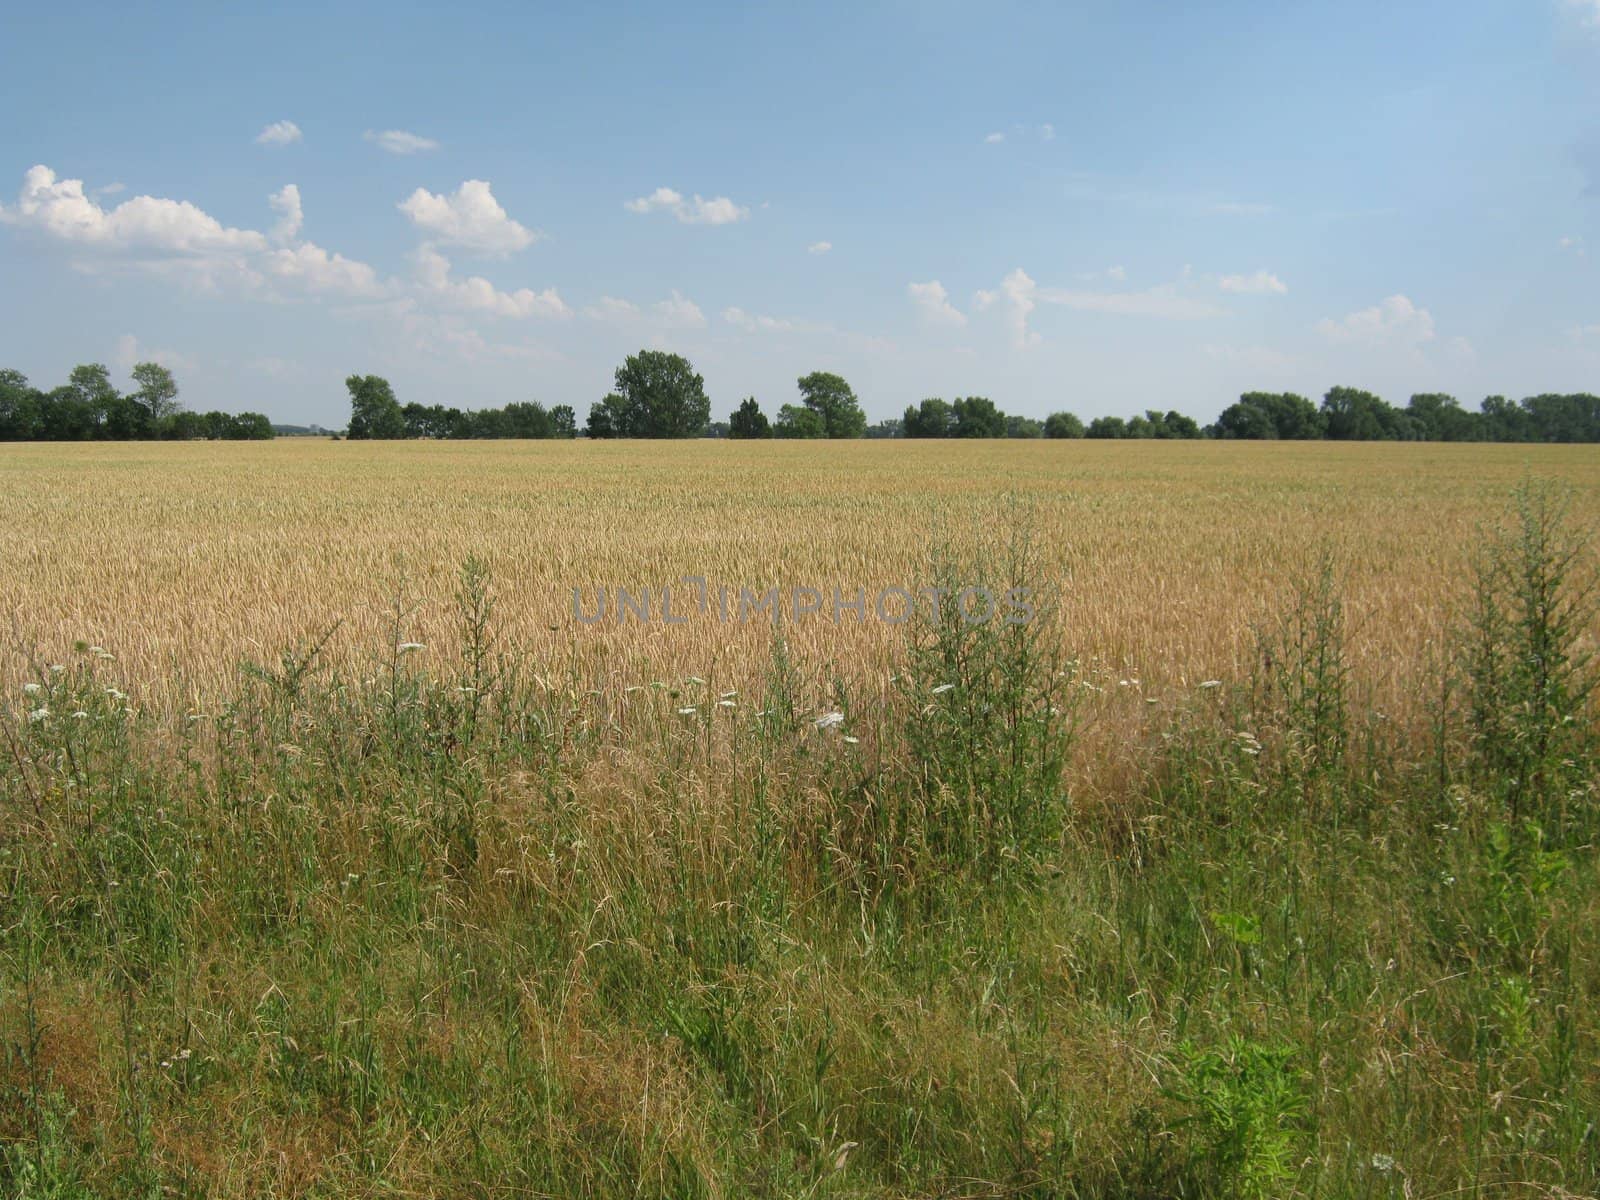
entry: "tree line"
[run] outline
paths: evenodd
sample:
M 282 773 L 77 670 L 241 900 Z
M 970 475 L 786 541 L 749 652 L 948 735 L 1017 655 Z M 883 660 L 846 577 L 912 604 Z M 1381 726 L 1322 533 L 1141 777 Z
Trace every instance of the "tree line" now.
M 1087 422 L 1064 410 L 1040 420 L 1004 412 L 988 397 L 928 398 L 906 408 L 902 417 L 869 424 L 852 387 L 838 374 L 816 371 L 797 379 L 798 402 L 784 403 L 771 418 L 753 395 L 744 399 L 727 421 L 712 422 L 703 379 L 683 355 L 644 349 L 616 368 L 613 390 L 591 407 L 583 432 L 588 439 L 726 437 L 736 439 L 953 438 L 1492 441 L 1501 442 L 1600 442 L 1600 398 L 1589 394 L 1543 394 L 1515 402 L 1493 395 L 1472 412 L 1448 394 L 1414 394 L 1404 408 L 1394 406 L 1372 393 L 1344 386 L 1330 388 L 1319 405 L 1294 393 L 1247 392 L 1207 426 L 1175 410 L 1149 410 L 1133 417 L 1101 416 Z M 577 433 L 573 410 L 565 404 L 548 409 L 535 402 L 473 412 L 398 403 L 388 382 L 376 376 L 352 376 L 347 380 L 352 402 L 350 438 L 466 437 L 571 438 Z
M 82 364 L 72 370 L 66 383 L 48 391 L 33 387 L 21 371 L 0 368 L 0 441 L 187 440 L 262 440 L 275 436 L 267 416 L 259 413 L 190 412 L 178 402 L 178 387 L 171 371 L 158 363 L 136 363 L 131 373 L 138 390 L 123 394 L 112 382 L 108 368 L 102 364 Z

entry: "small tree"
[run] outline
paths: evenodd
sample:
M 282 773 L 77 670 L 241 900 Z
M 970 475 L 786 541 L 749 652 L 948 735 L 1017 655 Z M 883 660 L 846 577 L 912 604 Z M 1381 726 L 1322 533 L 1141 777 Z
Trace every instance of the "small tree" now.
M 1044 437 L 1052 439 L 1077 439 L 1085 437 L 1085 429 L 1082 421 L 1075 415 L 1069 412 L 1059 412 L 1049 415 L 1044 424 Z
M 903 421 L 904 436 L 908 438 L 942 438 L 951 436 L 955 420 L 951 407 L 945 400 L 936 397 L 923 399 L 919 405 L 908 407 L 905 411 Z
M 770 422 L 760 408 L 758 401 L 753 396 L 745 399 L 731 416 L 728 425 L 728 437 L 736 439 L 756 439 L 767 438 L 771 436 Z
M 815 410 L 807 407 L 785 404 L 780 410 L 779 418 L 774 428 L 775 437 L 785 439 L 820 439 L 828 437 L 823 417 Z

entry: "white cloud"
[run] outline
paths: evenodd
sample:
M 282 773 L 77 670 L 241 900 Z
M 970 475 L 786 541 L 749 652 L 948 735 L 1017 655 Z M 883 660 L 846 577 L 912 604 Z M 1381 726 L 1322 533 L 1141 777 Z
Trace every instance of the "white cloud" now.
M 179 254 L 200 254 L 222 251 L 257 251 L 265 248 L 266 238 L 259 232 L 228 228 L 191 203 L 138 195 L 108 211 L 87 196 L 81 179 L 58 180 L 52 169 L 38 164 L 27 171 L 15 207 L 0 206 L 0 222 L 36 230 L 61 241 L 119 251 L 143 250 Z
M 700 328 L 706 326 L 707 322 L 702 310 L 692 301 L 674 289 L 668 299 L 657 302 L 652 309 L 670 325 L 691 328 Z
M 650 195 L 625 202 L 624 207 L 631 212 L 641 214 L 663 211 L 671 212 L 680 223 L 691 224 L 724 225 L 747 219 L 750 213 L 748 208 L 736 204 L 727 197 L 717 197 L 707 200 L 697 194 L 687 200 L 681 193 L 667 187 L 659 187 Z
M 1218 281 L 1219 288 L 1224 291 L 1243 294 L 1285 294 L 1288 290 L 1286 286 L 1276 275 L 1261 269 L 1249 275 L 1228 275 L 1221 277 Z
M 298 236 L 303 225 L 303 212 L 300 195 L 297 185 L 290 183 L 268 197 L 269 206 L 280 215 L 271 232 L 272 240 L 281 244 L 291 244 Z
M 1036 305 L 1037 284 L 1020 268 L 1016 268 L 1003 279 L 999 290 L 1008 307 L 1007 319 L 1012 331 L 1013 344 L 1020 349 L 1037 343 L 1040 339 L 1039 335 L 1028 328 L 1028 320 Z
M 639 315 L 639 308 L 630 301 L 610 296 L 602 296 L 598 301 L 583 310 L 584 315 L 593 319 L 613 322 L 633 319 Z
M 493 197 L 490 184 L 482 180 L 467 180 L 451 195 L 433 194 L 420 187 L 398 206 L 416 226 L 441 242 L 486 254 L 506 254 L 526 248 L 541 236 L 512 219 Z
M 1568 236 L 1560 239 L 1559 246 L 1562 250 L 1566 251 L 1581 259 L 1586 257 L 1586 246 L 1583 238 Z M 1600 0 L 1595 1 L 1600 4 Z
M 175 371 L 195 369 L 197 364 L 192 357 L 170 350 L 147 349 L 141 346 L 137 337 L 132 334 L 123 334 L 117 340 L 113 361 L 122 372 L 129 373 L 136 364 L 143 362 L 153 362 Z
M 997 131 L 988 134 L 984 139 L 985 144 L 996 144 L 1003 143 L 1006 139 L 1005 133 Z
M 825 241 L 819 241 L 809 245 L 807 248 L 808 255 L 824 255 L 830 252 L 833 247 L 831 242 Z
M 438 141 L 406 131 L 398 130 L 390 130 L 378 132 L 368 130 L 363 135 L 364 140 L 376 144 L 382 149 L 392 154 L 405 156 L 439 149 L 441 145 Z
M 459 280 L 450 278 L 450 261 L 430 245 L 423 245 L 414 255 L 419 281 L 425 292 L 450 307 L 497 316 L 517 318 L 571 316 L 571 311 L 553 287 L 538 293 L 524 287 L 512 292 L 501 291 L 485 278 L 476 275 Z
M 996 290 L 981 290 L 974 294 L 974 310 L 983 311 L 1002 305 L 1013 345 L 1020 349 L 1035 344 L 1041 339 L 1027 324 L 1038 304 L 1054 305 L 1081 311 L 1176 320 L 1197 320 L 1222 315 L 1225 311 L 1209 303 L 1184 294 L 1179 283 L 1166 284 L 1140 291 L 1093 291 L 1040 286 L 1019 267 L 1008 274 Z
M 1107 269 L 1106 276 L 1114 281 L 1121 282 L 1126 280 L 1127 274 L 1126 269 L 1120 265 L 1115 265 Z
M 737 307 L 731 307 L 724 310 L 721 314 L 724 321 L 747 332 L 793 332 L 799 328 L 796 322 L 788 319 L 748 313 Z
M 93 189 L 93 194 L 100 196 L 108 196 L 118 194 L 126 190 L 126 185 L 120 181 L 104 185 L 100 187 Z
M 1398 294 L 1389 297 L 1373 307 L 1353 312 L 1339 320 L 1325 319 L 1317 324 L 1316 330 L 1331 342 L 1338 344 L 1386 345 L 1393 344 L 1414 346 L 1433 339 L 1435 335 L 1434 320 L 1427 310 L 1419 308 L 1406 296 Z
M 913 282 L 907 286 L 908 294 L 922 315 L 934 324 L 964 325 L 968 318 L 950 304 L 948 292 L 938 280 L 921 283 Z
M 269 145 L 286 145 L 302 141 L 303 137 L 302 130 L 292 121 L 282 120 L 266 125 L 255 138 L 256 144 Z
M 376 297 L 384 294 L 386 289 L 371 266 L 328 251 L 311 242 L 303 242 L 293 247 L 274 250 L 267 255 L 263 265 L 268 275 L 279 281 L 296 285 L 311 293 L 363 297 Z
M 1053 141 L 1055 137 L 1055 130 L 1053 125 L 1049 123 L 1045 123 L 1040 126 L 1040 139 L 1046 142 Z

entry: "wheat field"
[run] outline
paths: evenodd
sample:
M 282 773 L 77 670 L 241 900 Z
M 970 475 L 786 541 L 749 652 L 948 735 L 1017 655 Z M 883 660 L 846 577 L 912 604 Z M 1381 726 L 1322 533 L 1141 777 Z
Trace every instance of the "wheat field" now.
M 1069 650 L 1094 675 L 1148 699 L 1247 668 L 1255 625 L 1324 554 L 1334 563 L 1351 620 L 1351 661 L 1379 707 L 1396 716 L 1410 711 L 1409 669 L 1435 654 L 1476 542 L 1524 474 L 1568 483 L 1580 522 L 1600 518 L 1600 466 L 1591 447 L 1100 442 L 888 443 L 350 443 L 289 439 L 260 444 L 10 446 L 0 456 L 0 496 L 10 517 L 0 535 L 5 682 L 13 687 L 81 642 L 116 656 L 117 672 L 148 710 L 181 715 L 232 689 L 241 660 L 265 660 L 338 624 L 326 656 L 354 672 L 385 654 L 391 636 L 422 644 L 420 660 L 451 661 L 453 581 L 469 554 L 489 564 L 506 638 L 533 663 L 577 656 L 619 687 L 713 670 L 736 687 L 765 661 L 771 626 L 696 613 L 684 625 L 575 621 L 572 589 L 592 615 L 596 588 L 658 591 L 690 575 L 733 589 L 816 587 L 827 597 L 928 584 L 928 550 L 941 539 L 992 545 L 1022 511 L 1044 546 Z M 787 629 L 792 650 L 818 669 L 868 673 L 889 663 L 903 628 L 827 608 Z

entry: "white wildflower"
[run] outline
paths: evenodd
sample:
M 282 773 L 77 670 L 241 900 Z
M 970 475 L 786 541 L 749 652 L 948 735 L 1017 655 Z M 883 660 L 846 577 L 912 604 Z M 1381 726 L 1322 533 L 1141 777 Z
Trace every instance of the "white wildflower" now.
M 846 717 L 840 712 L 836 711 L 827 713 L 816 719 L 814 724 L 817 729 L 823 730 L 835 727 L 843 723 Z
M 410 641 L 401 643 L 396 646 L 396 652 L 400 654 L 410 653 L 421 650 L 425 648 L 425 644 Z
M 43 690 L 40 684 L 34 682 L 30 682 L 23 685 L 23 691 L 25 695 L 32 696 L 40 694 Z
M 940 695 L 955 689 L 955 683 L 943 683 L 932 688 L 930 694 L 935 695 Z
M 684 706 L 677 709 L 678 715 L 691 715 L 697 713 L 697 706 Z
M 50 714 L 48 707 L 42 706 L 29 712 L 28 717 L 29 722 L 36 724 L 44 722 L 49 718 Z

